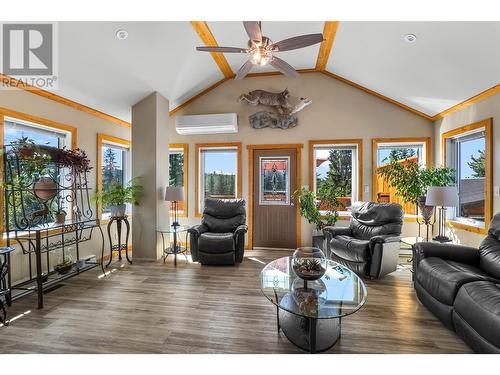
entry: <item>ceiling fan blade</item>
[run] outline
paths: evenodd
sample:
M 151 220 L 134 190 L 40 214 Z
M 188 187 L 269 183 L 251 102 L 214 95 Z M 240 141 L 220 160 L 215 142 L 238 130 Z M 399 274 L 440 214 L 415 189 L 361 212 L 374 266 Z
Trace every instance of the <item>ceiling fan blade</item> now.
M 227 53 L 246 53 L 247 49 L 243 48 L 233 47 L 221 47 L 217 46 L 215 47 L 207 46 L 203 46 L 201 47 L 196 47 L 197 52 L 198 51 L 214 52 Z
M 297 49 L 320 43 L 324 40 L 323 35 L 324 34 L 319 33 L 315 34 L 310 34 L 298 36 L 286 39 L 273 44 L 271 47 L 276 51 L 285 51 Z
M 247 75 L 252 68 L 253 66 L 253 64 L 251 60 L 247 60 L 240 68 L 237 73 L 235 77 L 235 80 L 237 80 L 241 79 Z
M 268 63 L 286 76 L 294 78 L 297 78 L 299 75 L 295 69 L 289 64 L 283 60 L 275 56 L 273 56 L 273 58 Z
M 244 21 L 243 23 L 246 31 L 250 39 L 254 41 L 262 41 L 262 33 L 259 21 Z

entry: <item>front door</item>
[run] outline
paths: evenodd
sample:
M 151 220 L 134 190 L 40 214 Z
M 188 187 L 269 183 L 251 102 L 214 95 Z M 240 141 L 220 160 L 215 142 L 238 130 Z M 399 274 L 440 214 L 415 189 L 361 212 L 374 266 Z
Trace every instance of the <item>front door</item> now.
M 297 163 L 297 149 L 261 149 L 255 148 L 253 154 L 253 247 L 286 248 L 291 249 L 296 247 L 297 234 L 296 215 L 297 214 L 292 195 L 297 188 L 297 177 L 296 173 Z

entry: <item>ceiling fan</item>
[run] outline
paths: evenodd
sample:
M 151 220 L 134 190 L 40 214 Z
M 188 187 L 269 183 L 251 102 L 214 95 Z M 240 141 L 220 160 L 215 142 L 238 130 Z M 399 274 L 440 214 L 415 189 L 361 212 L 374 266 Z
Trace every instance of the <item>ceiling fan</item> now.
M 298 76 L 297 71 L 289 64 L 283 60 L 275 56 L 274 53 L 287 51 L 302 48 L 322 42 L 324 39 L 321 33 L 301 35 L 282 40 L 274 44 L 268 37 L 262 35 L 261 22 L 257 21 L 244 21 L 243 25 L 249 37 L 248 48 L 228 47 L 210 46 L 196 47 L 196 50 L 200 51 L 222 53 L 245 53 L 250 57 L 240 68 L 236 74 L 235 79 L 237 80 L 241 79 L 248 74 L 254 65 L 264 65 L 269 64 L 285 75 L 294 78 Z

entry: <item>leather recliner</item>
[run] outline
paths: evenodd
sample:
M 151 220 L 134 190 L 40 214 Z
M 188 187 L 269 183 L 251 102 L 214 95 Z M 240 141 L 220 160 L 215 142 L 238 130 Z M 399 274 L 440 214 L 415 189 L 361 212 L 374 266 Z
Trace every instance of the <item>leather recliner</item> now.
M 359 275 L 374 278 L 379 278 L 391 272 L 395 271 L 397 267 L 400 248 L 400 237 L 403 221 L 403 211 L 401 205 L 392 203 L 360 202 L 354 204 L 351 211 L 352 217 L 349 227 L 327 227 L 323 228 L 327 244 L 327 251 L 331 259 L 349 268 Z
M 497 213 L 490 224 L 487 237 L 483 240 L 478 249 L 467 246 L 451 244 L 443 244 L 427 242 L 419 243 L 413 246 L 414 286 L 418 298 L 428 309 L 442 321 L 445 326 L 455 331 L 475 352 L 484 353 L 500 353 L 500 213 Z
M 240 199 L 234 200 L 227 200 L 207 198 L 204 203 L 204 208 L 201 225 L 195 226 L 189 229 L 190 239 L 190 247 L 192 260 L 208 265 L 232 265 L 236 263 L 241 263 L 243 259 L 245 242 L 245 234 L 247 231 L 246 218 L 245 201 Z

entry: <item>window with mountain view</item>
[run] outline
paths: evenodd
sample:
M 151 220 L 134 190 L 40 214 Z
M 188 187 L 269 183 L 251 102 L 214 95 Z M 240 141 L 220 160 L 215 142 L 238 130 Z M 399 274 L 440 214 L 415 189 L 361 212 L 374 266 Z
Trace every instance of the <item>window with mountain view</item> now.
M 197 172 L 199 181 L 198 197 L 199 211 L 202 212 L 203 208 L 204 199 L 208 198 L 233 199 L 237 197 L 238 193 L 238 159 L 239 153 L 237 147 L 203 147 L 199 149 L 199 167 Z

